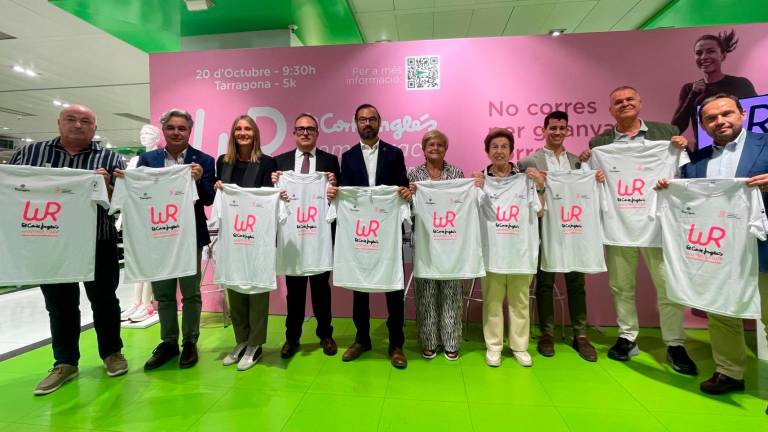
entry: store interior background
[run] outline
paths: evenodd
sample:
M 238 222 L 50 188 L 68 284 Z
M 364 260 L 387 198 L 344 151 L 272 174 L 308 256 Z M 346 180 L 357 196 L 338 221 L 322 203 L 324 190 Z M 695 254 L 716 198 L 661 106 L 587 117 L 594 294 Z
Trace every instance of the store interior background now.
M 546 35 L 556 30 L 564 32 L 561 38 L 573 33 L 621 31 L 768 22 L 767 0 L 305 0 L 212 0 L 215 6 L 208 11 L 190 12 L 182 0 L 0 0 L 0 163 L 6 163 L 16 147 L 57 136 L 56 119 L 63 104 L 76 103 L 90 106 L 98 116 L 98 141 L 128 157 L 143 151 L 138 141 L 140 127 L 149 122 L 149 53 L 233 48 L 284 47 L 379 43 L 414 40 L 525 35 Z M 39 290 L 19 287 L 0 287 L 0 362 L 49 343 L 48 319 Z M 121 286 L 118 292 L 123 308 L 132 302 L 133 287 Z M 86 297 L 81 295 L 84 328 L 92 322 Z M 283 325 L 280 318 L 269 323 L 277 330 Z M 132 357 L 132 367 L 139 369 L 141 358 Z M 476 343 L 482 336 L 477 330 L 472 336 Z M 279 340 L 279 331 L 269 333 Z M 192 0 L 188 3 L 206 3 L 202 0 Z M 96 351 L 92 345 L 83 350 Z

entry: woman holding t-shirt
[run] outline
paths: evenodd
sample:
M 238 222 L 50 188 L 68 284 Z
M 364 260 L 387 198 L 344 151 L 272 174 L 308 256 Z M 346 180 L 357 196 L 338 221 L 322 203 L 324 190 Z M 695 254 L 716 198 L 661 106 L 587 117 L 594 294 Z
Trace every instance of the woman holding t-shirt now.
M 723 74 L 722 63 L 726 59 L 727 55 L 736 49 L 738 42 L 735 32 L 731 30 L 717 35 L 706 34 L 698 38 L 694 45 L 694 58 L 697 66 L 703 74 L 703 78 L 684 84 L 680 91 L 678 108 L 677 106 L 671 123 L 678 127 L 681 134 L 691 125 L 695 137 L 697 137 L 696 108 L 707 97 L 722 93 L 731 94 L 740 98 L 756 96 L 757 94 L 753 85 L 747 78 Z
M 277 168 L 274 159 L 262 153 L 260 146 L 260 131 L 254 120 L 249 115 L 241 115 L 235 119 L 232 125 L 226 153 L 220 156 L 216 162 L 217 190 L 224 183 L 233 183 L 241 187 L 272 187 L 271 175 Z M 224 285 L 227 290 L 231 318 L 237 345 L 222 361 L 225 366 L 237 363 L 237 369 L 243 371 L 249 369 L 261 358 L 263 345 L 266 340 L 269 300 L 269 292 L 250 293 L 248 287 Z

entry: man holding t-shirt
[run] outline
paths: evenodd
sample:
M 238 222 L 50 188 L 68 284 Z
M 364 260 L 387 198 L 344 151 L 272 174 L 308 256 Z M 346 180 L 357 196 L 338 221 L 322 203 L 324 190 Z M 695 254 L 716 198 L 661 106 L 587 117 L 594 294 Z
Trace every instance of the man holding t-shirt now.
M 675 371 L 688 375 L 697 375 L 697 368 L 685 349 L 684 345 L 686 337 L 683 325 L 684 307 L 667 299 L 662 250 L 660 247 L 642 247 L 606 245 L 606 261 L 609 277 L 609 285 L 613 295 L 619 329 L 619 337 L 608 353 L 609 358 L 620 361 L 627 361 L 631 357 L 640 353 L 636 341 L 639 331 L 639 324 L 635 300 L 636 276 L 639 252 L 641 252 L 654 284 L 656 288 L 662 337 L 667 347 L 667 359 Z M 685 148 L 688 140 L 678 134 L 677 128 L 669 124 L 643 121 L 639 116 L 642 106 L 642 101 L 637 90 L 629 86 L 621 86 L 611 92 L 609 111 L 616 122 L 615 127 L 606 130 L 589 141 L 589 148 L 582 153 L 581 159 L 586 160 L 590 158 L 592 148 L 609 144 L 620 145 L 627 143 L 641 143 L 647 140 L 669 140 L 672 145 Z

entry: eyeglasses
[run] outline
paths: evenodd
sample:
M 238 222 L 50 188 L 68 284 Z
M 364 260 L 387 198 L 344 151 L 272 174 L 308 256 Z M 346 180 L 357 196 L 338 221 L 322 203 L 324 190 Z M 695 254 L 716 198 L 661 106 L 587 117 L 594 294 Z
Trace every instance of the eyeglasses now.
M 373 124 L 378 123 L 379 119 L 376 117 L 358 117 L 357 119 L 357 123 L 362 124 Z
M 294 129 L 294 133 L 298 135 L 309 134 L 313 134 L 319 131 L 317 127 L 295 127 Z

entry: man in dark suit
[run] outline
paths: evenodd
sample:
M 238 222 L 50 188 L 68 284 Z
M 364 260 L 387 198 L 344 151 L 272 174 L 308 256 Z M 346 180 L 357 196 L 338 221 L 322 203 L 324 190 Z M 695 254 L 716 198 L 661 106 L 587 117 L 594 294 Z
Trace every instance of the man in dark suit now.
M 158 302 L 158 312 L 160 320 L 162 341 L 156 348 L 144 366 L 145 370 L 156 369 L 179 354 L 178 338 L 179 334 L 176 297 L 177 285 L 180 287 L 182 296 L 182 349 L 178 367 L 187 368 L 194 366 L 198 359 L 196 344 L 199 335 L 200 317 L 202 305 L 200 290 L 200 265 L 202 248 L 210 243 L 204 208 L 214 202 L 215 163 L 212 157 L 190 146 L 189 139 L 193 124 L 192 116 L 184 110 L 174 109 L 165 113 L 160 120 L 166 146 L 143 154 L 139 158 L 137 166 L 159 168 L 190 163 L 192 169 L 192 175 L 195 180 L 199 198 L 194 204 L 198 253 L 197 258 L 198 271 L 195 275 L 153 282 L 152 286 L 154 297 Z
M 743 129 L 744 111 L 737 97 L 725 94 L 718 94 L 704 100 L 699 110 L 699 118 L 703 129 L 713 138 L 714 144 L 699 150 L 691 155 L 691 162 L 680 169 L 682 178 L 724 177 L 729 178 L 749 178 L 746 184 L 760 188 L 765 204 L 768 190 L 768 134 L 760 134 L 749 132 Z M 746 367 L 746 348 L 741 318 L 728 317 L 708 312 L 711 348 L 716 370 L 712 377 L 700 384 L 700 391 L 710 394 L 722 394 L 734 391 L 743 391 L 745 387 L 743 377 Z M 758 241 L 759 271 L 758 285 L 761 297 L 762 325 L 768 324 L 768 241 Z M 666 187 L 669 183 L 663 178 L 657 186 Z
M 378 135 L 381 119 L 378 111 L 373 105 L 363 104 L 356 109 L 354 118 L 361 141 L 342 154 L 340 186 L 376 186 L 381 185 L 400 186 L 400 195 L 408 201 L 411 197 L 403 153 L 399 148 L 380 140 Z M 402 349 L 404 342 L 404 294 L 401 290 L 385 293 L 388 313 L 387 326 L 389 333 L 389 355 L 393 366 L 399 369 L 407 368 L 407 360 Z M 353 291 L 353 318 L 357 331 L 355 342 L 343 353 L 342 361 L 354 361 L 363 353 L 372 349 L 370 334 L 370 316 L 369 293 Z M 328 195 L 331 200 L 336 194 L 332 187 Z
M 609 349 L 608 357 L 614 360 L 626 361 L 640 352 L 636 340 L 639 333 L 639 324 L 635 300 L 636 277 L 639 255 L 642 254 L 656 290 L 662 337 L 667 347 L 667 360 L 675 371 L 682 374 L 697 375 L 697 368 L 684 347 L 686 336 L 683 325 L 684 307 L 669 300 L 666 294 L 666 282 L 662 249 L 658 247 L 642 247 L 606 245 L 605 249 L 610 288 L 613 295 L 619 329 L 619 336 L 615 344 Z M 645 140 L 667 140 L 674 146 L 685 148 L 688 141 L 680 135 L 676 127 L 668 124 L 641 120 L 642 99 L 636 89 L 628 86 L 621 86 L 611 92 L 609 111 L 617 123 L 589 141 L 589 148 L 582 153 L 582 160 L 588 159 L 592 148 L 608 144 L 641 143 Z
M 319 338 L 324 354 L 331 356 L 337 354 L 337 345 L 332 336 L 331 290 L 329 282 L 330 271 L 308 276 L 286 276 L 287 296 L 286 339 L 281 350 L 281 357 L 285 359 L 291 358 L 299 349 L 305 310 L 307 280 L 310 284 L 313 312 L 317 323 L 316 334 Z M 275 157 L 278 171 L 272 174 L 272 182 L 276 184 L 282 171 L 292 170 L 299 173 L 325 172 L 332 186 L 341 175 L 337 156 L 316 148 L 319 132 L 317 119 L 310 114 L 302 113 L 295 118 L 293 134 L 295 138 L 296 148 Z

